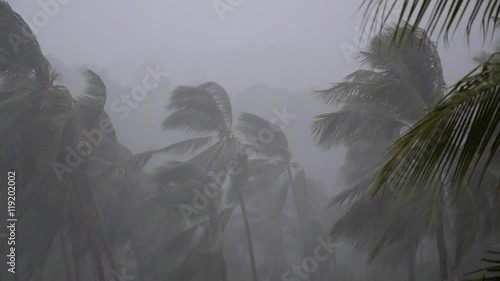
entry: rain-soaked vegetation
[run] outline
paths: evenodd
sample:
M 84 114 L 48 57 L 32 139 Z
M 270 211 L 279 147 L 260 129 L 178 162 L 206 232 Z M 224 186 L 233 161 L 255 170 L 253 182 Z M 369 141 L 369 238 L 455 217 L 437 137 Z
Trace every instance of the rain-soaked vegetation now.
M 500 11 L 500 1 L 361 0 L 357 1 L 251 1 L 241 0 L 177 1 L 116 1 L 44 0 L 29 2 L 0 0 L 0 213 L 0 280 L 27 281 L 301 281 L 333 281 L 500 280 L 500 63 L 496 32 Z M 345 41 L 346 34 L 356 33 L 355 43 Z

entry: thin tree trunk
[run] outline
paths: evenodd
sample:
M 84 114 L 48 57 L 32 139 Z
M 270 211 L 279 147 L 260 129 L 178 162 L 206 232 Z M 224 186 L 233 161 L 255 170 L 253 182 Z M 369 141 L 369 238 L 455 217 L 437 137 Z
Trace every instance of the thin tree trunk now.
M 69 210 L 70 214 L 70 224 L 71 222 L 70 228 L 71 234 L 72 252 L 74 268 L 75 276 L 75 281 L 81 281 L 80 268 L 79 263 L 79 259 L 78 255 L 76 251 L 76 237 L 75 220 L 70 206 Z
M 334 272 L 333 272 L 332 276 L 337 276 L 338 272 L 337 267 L 337 261 L 336 252 L 333 252 L 333 268 Z
M 293 195 L 295 204 L 299 219 L 299 223 L 301 231 L 301 234 L 304 245 L 304 251 L 305 256 L 312 254 L 312 251 L 310 251 L 308 245 L 308 241 L 306 240 L 305 229 L 304 222 L 305 224 L 305 216 L 303 212 L 302 207 L 300 203 L 300 198 L 298 198 L 290 168 L 290 166 L 287 166 L 287 173 L 291 190 Z M 310 275 L 309 273 L 310 280 L 314 280 L 313 277 L 313 273 L 311 273 Z
M 59 235 L 61 247 L 61 249 L 64 261 L 65 270 L 66 280 L 70 281 L 73 280 L 72 276 L 70 272 L 70 267 L 68 262 L 69 260 L 67 254 L 65 241 L 62 232 L 62 230 L 59 230 Z
M 88 191 L 90 195 L 91 199 L 92 205 L 98 215 L 99 220 L 99 224 L 100 224 L 103 230 L 104 249 L 107 255 L 113 270 L 114 271 L 118 273 L 118 268 L 115 261 L 113 256 L 112 251 L 109 245 L 109 238 L 107 233 L 107 229 L 104 221 L 104 217 L 95 197 L 95 196 L 92 190 L 88 187 Z
M 440 272 L 440 280 L 443 281 L 447 281 L 448 279 L 448 269 L 447 252 L 444 237 L 444 229 L 441 212 L 438 213 L 437 238 L 437 244 L 439 260 Z
M 244 195 L 240 194 L 240 205 L 242 213 L 245 229 L 247 239 L 249 255 L 251 265 L 253 281 L 258 281 L 257 269 L 256 265 L 254 252 L 252 239 L 251 232 L 248 220 L 246 208 L 243 196 Z
M 89 238 L 93 254 L 94 254 L 94 260 L 99 281 L 105 281 L 104 266 L 101 258 L 100 253 L 95 236 L 92 229 L 89 219 L 88 219 L 81 189 L 80 184 L 77 178 L 75 178 L 76 187 L 77 195 L 81 209 L 83 213 L 83 217 L 84 223 L 88 238 Z
M 145 281 L 145 275 L 143 271 L 144 266 L 141 264 L 142 260 L 140 259 L 139 252 L 139 248 L 136 241 L 133 223 L 129 220 L 127 220 L 128 224 L 127 223 L 130 239 L 136 260 L 138 270 L 137 270 L 141 281 Z M 126 180 L 129 184 L 125 184 L 126 190 L 126 195 L 125 197 L 129 206 L 133 206 L 132 197 L 133 191 L 131 186 L 140 186 L 140 183 L 134 178 L 129 176 L 128 170 L 126 171 L 124 176 Z
M 418 248 L 416 247 L 414 252 L 409 254 L 411 255 L 410 256 L 408 262 L 408 280 L 411 281 L 416 281 L 415 269 L 416 265 L 416 256 Z
M 423 243 L 420 247 L 420 262 L 422 263 L 426 262 L 424 260 L 424 245 Z

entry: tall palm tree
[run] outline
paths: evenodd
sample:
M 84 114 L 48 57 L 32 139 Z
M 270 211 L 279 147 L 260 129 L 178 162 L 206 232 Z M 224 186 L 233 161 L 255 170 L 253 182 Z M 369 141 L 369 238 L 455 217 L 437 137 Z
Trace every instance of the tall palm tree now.
M 59 181 L 52 169 L 52 165 L 56 160 L 61 161 L 66 155 L 65 146 L 76 147 L 77 135 L 75 128 L 75 106 L 72 96 L 65 87 L 54 84 L 57 77 L 50 64 L 43 54 L 34 35 L 24 20 L 14 12 L 6 1 L 0 1 L 0 85 L 0 117 L 2 121 L 0 128 L 0 167 L 1 171 L 14 170 L 20 175 L 17 180 L 17 185 L 22 188 L 17 191 L 17 238 L 26 242 L 17 246 L 18 258 L 17 279 L 28 280 L 42 269 L 52 242 L 60 228 L 63 215 L 61 209 L 66 203 L 70 183 L 69 179 Z M 1 199 L 6 201 L 6 190 L 1 190 L 0 195 Z M 2 246 L 2 252 L 6 249 Z
M 500 136 L 498 132 L 500 127 L 499 110 L 500 98 L 497 92 L 499 68 L 498 54 L 495 53 L 485 62 L 461 80 L 434 106 L 394 145 L 388 158 L 381 171 L 376 187 L 380 188 L 383 184 L 400 183 L 409 188 L 428 188 L 427 183 L 446 174 L 455 190 L 466 184 L 474 172 L 484 175 L 493 159 L 499 156 Z M 450 32 L 464 21 L 464 16 L 468 16 L 466 34 L 468 39 L 475 22 L 481 21 L 483 36 L 488 32 L 494 33 L 499 10 L 500 1 L 443 1 L 439 2 L 423 1 L 422 5 L 405 5 L 410 1 L 405 1 L 401 13 L 400 21 L 413 15 L 419 15 L 413 20 L 414 27 L 407 32 L 414 32 L 416 25 L 421 23 L 425 15 L 431 16 L 427 24 L 432 33 L 435 27 L 440 26 L 440 35 L 444 34 L 446 40 Z M 395 1 L 382 0 L 365 1 L 366 10 L 376 7 L 377 14 L 382 15 L 384 6 L 394 8 Z M 398 37 L 406 32 L 394 33 L 393 39 L 403 40 Z M 446 14 L 445 22 L 437 21 Z
M 405 191 L 414 191 L 441 188 L 432 184 L 436 178 L 447 178 L 455 194 L 464 189 L 468 189 L 473 199 L 486 194 L 498 194 L 500 179 L 497 175 L 493 185 L 484 183 L 491 174 L 496 175 L 494 163 L 498 161 L 500 144 L 500 96 L 498 91 L 500 68 L 498 57 L 499 53 L 496 53 L 465 77 L 456 83 L 446 96 L 433 107 L 399 140 L 394 144 L 377 178 L 374 191 L 395 184 L 406 187 Z M 466 21 L 465 37 L 469 40 L 474 28 L 480 27 L 481 36 L 486 39 L 488 34 L 493 36 L 498 26 L 500 1 L 494 0 L 481 1 L 405 1 L 399 14 L 399 22 L 407 21 L 416 27 L 427 19 L 427 27 L 431 33 L 438 29 L 439 37 L 443 36 L 446 43 L 450 34 L 454 33 Z M 369 0 L 363 2 L 367 14 L 375 9 L 374 17 L 369 16 L 364 23 L 365 27 L 376 18 L 393 12 L 397 1 L 393 0 Z M 401 42 L 402 31 L 393 36 L 394 41 Z M 492 196 L 493 204 L 498 204 L 498 196 Z M 383 21 L 381 27 L 387 23 Z
M 308 224 L 311 218 L 308 209 L 306 179 L 304 171 L 298 163 L 292 161 L 292 153 L 289 147 L 287 136 L 282 129 L 271 122 L 261 117 L 251 113 L 243 112 L 240 116 L 236 129 L 246 137 L 247 145 L 253 153 L 250 157 L 249 164 L 249 170 L 250 178 L 245 191 L 249 197 L 270 187 L 280 175 L 286 175 L 285 186 L 277 185 L 283 193 L 278 199 L 279 201 L 275 210 L 275 215 L 281 215 L 286 202 L 288 190 L 292 192 L 295 206 L 298 216 L 301 238 L 304 248 L 304 255 L 312 254 L 307 237 L 307 230 Z M 267 132 L 271 137 L 263 141 L 258 137 Z
M 165 153 L 178 154 L 195 153 L 206 147 L 206 149 L 185 163 L 196 167 L 206 174 L 222 174 L 224 178 L 220 180 L 229 182 L 230 189 L 225 194 L 226 203 L 231 205 L 238 202 L 244 216 L 253 280 L 257 281 L 257 272 L 251 234 L 246 216 L 246 210 L 243 195 L 243 191 L 248 179 L 248 161 L 244 146 L 234 135 L 232 131 L 233 115 L 231 101 L 225 89 L 216 83 L 208 82 L 195 87 L 180 86 L 174 90 L 166 108 L 173 111 L 163 122 L 163 128 L 167 130 L 182 130 L 186 132 L 205 133 L 212 133 L 213 135 L 191 138 L 151 152 L 152 153 Z M 242 172 L 234 172 L 238 169 Z M 233 164 L 237 166 L 231 168 Z
M 395 47 L 391 47 L 393 35 L 399 28 L 390 26 L 371 40 L 367 51 L 361 52 L 358 57 L 368 69 L 359 70 L 347 76 L 344 82 L 334 84 L 331 88 L 319 92 L 319 96 L 327 103 L 343 105 L 338 111 L 317 116 L 313 123 L 312 134 L 318 145 L 327 148 L 339 144 L 346 145 L 353 169 L 360 167 L 369 174 L 354 173 L 351 178 L 363 178 L 335 199 L 334 203 L 342 204 L 347 202 L 350 206 L 349 211 L 333 227 L 332 234 L 349 237 L 356 234 L 360 244 L 372 245 L 372 257 L 378 255 L 381 248 L 392 245 L 401 239 L 401 233 L 407 234 L 404 247 L 409 259 L 410 277 L 414 279 L 414 258 L 418 244 L 428 229 L 427 224 L 437 225 L 436 234 L 443 277 L 447 274 L 446 252 L 441 218 L 432 223 L 433 217 L 442 218 L 443 201 L 437 200 L 430 201 L 426 196 L 413 196 L 410 201 L 397 199 L 394 195 L 389 193 L 372 201 L 366 197 L 374 177 L 372 172 L 384 150 L 405 130 L 409 128 L 444 92 L 445 86 L 440 62 L 435 43 L 431 42 L 424 30 L 418 29 L 413 33 L 407 32 L 404 43 Z M 357 227 L 361 224 L 378 225 L 378 234 L 368 237 L 363 236 L 366 232 Z M 367 214 L 389 213 L 399 209 L 398 214 L 388 221 L 388 217 L 372 217 Z M 357 155 L 373 155 L 367 166 L 365 157 L 354 157 Z M 422 205 L 431 203 L 431 208 L 422 211 Z

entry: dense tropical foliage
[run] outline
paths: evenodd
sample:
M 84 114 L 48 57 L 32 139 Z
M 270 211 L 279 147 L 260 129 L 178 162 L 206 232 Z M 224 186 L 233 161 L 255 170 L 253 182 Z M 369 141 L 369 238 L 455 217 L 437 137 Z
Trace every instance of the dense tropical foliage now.
M 121 143 L 115 121 L 106 109 L 107 100 L 125 90 L 108 79 L 105 72 L 83 68 L 79 70 L 86 86 L 81 92 L 70 92 L 51 62 L 44 54 L 33 31 L 5 0 L 0 3 L 0 171 L 17 173 L 16 236 L 15 281 L 64 280 L 68 281 L 104 280 L 254 280 L 448 280 L 469 278 L 473 280 L 499 280 L 500 191 L 500 108 L 498 51 L 483 57 L 478 68 L 447 89 L 436 42 L 431 39 L 436 30 L 446 40 L 454 28 L 465 21 L 467 38 L 479 20 L 483 37 L 494 32 L 500 9 L 499 1 L 402 1 L 399 22 L 389 26 L 385 21 L 399 1 L 367 0 L 362 5 L 366 10 L 364 26 L 372 32 L 367 48 L 357 54 L 360 69 L 348 74 L 344 80 L 314 93 L 323 103 L 334 108 L 332 112 L 316 115 L 312 121 L 311 138 L 318 147 L 325 150 L 340 146 L 346 149 L 342 170 L 342 191 L 331 198 L 330 188 L 310 175 L 293 152 L 293 140 L 285 127 L 254 113 L 237 111 L 233 103 L 233 95 L 215 81 L 181 86 L 164 93 L 166 103 L 162 127 L 168 136 L 181 135 L 180 141 L 136 153 Z M 10 243 L 0 243 L 3 264 L 9 263 Z M 4 203 L 11 196 L 7 189 L 1 189 L 0 198 Z M 8 221 L 10 213 L 1 211 L 0 220 Z M 8 272 L 0 272 L 0 281 L 13 276 Z

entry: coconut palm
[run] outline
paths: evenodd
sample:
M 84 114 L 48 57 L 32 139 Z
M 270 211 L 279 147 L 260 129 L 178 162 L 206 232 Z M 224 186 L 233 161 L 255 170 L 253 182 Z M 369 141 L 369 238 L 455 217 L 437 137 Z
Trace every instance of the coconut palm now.
M 163 122 L 163 128 L 167 130 L 181 130 L 186 132 L 205 133 L 212 133 L 213 135 L 191 138 L 151 152 L 151 154 L 162 153 L 181 154 L 196 153 L 205 148 L 207 148 L 185 163 L 192 165 L 204 173 L 213 177 L 219 177 L 219 181 L 227 183 L 222 204 L 232 205 L 239 203 L 242 213 L 246 214 L 245 204 L 242 191 L 248 181 L 248 157 L 242 144 L 233 134 L 232 130 L 233 116 L 232 107 L 229 96 L 223 87 L 213 82 L 207 82 L 196 87 L 180 86 L 174 90 L 166 108 L 173 111 Z M 254 281 L 258 280 L 250 228 L 244 216 L 249 253 Z
M 395 143 L 387 160 L 384 164 L 377 182 L 377 189 L 384 184 L 397 183 L 412 189 L 433 187 L 427 183 L 438 177 L 447 176 L 456 191 L 470 179 L 472 174 L 476 172 L 483 175 L 488 171 L 489 165 L 498 155 L 500 139 L 499 130 L 500 99 L 497 90 L 499 69 L 498 53 L 494 53 L 489 59 L 461 80 L 434 106 L 399 140 Z M 471 1 L 442 1 L 438 3 L 423 1 L 424 5 L 416 7 L 407 15 L 403 13 L 410 9 L 408 5 L 403 5 L 400 19 L 411 18 L 412 14 L 418 16 L 412 23 L 417 24 L 421 23 L 425 15 L 430 15 L 428 26 L 432 32 L 436 26 L 441 25 L 440 32 L 447 38 L 452 28 L 459 26 L 467 12 L 472 12 L 467 22 L 466 34 L 468 39 L 475 23 L 481 21 L 482 33 L 494 32 L 498 18 L 500 2 L 492 0 L 475 2 Z M 367 9 L 376 7 L 377 15 L 383 13 L 383 5 L 391 6 L 396 1 L 380 0 L 365 2 Z M 442 15 L 446 15 L 445 22 L 437 22 Z M 416 28 L 411 28 L 407 32 L 414 32 Z
M 389 192 L 372 200 L 367 194 L 374 178 L 373 171 L 383 152 L 403 131 L 408 129 L 444 92 L 445 85 L 440 62 L 435 43 L 431 42 L 424 30 L 418 29 L 413 33 L 407 32 L 404 43 L 395 47 L 391 46 L 396 27 L 389 27 L 371 40 L 367 51 L 361 52 L 358 57 L 368 69 L 359 70 L 347 76 L 344 82 L 335 84 L 330 88 L 318 93 L 325 103 L 343 105 L 338 111 L 317 116 L 313 123 L 312 134 L 317 144 L 327 149 L 340 143 L 348 147 L 348 156 L 352 161 L 352 169 L 362 168 L 366 175 L 356 172 L 348 178 L 361 178 L 351 188 L 337 196 L 333 203 L 350 205 L 348 212 L 333 226 L 332 235 L 339 237 L 357 237 L 359 245 L 367 246 L 371 253 L 371 259 L 379 254 L 384 247 L 392 246 L 404 237 L 404 244 L 399 244 L 408 258 L 410 277 L 414 280 L 414 258 L 419 242 L 428 231 L 428 225 L 432 225 L 437 239 L 443 279 L 447 276 L 447 256 L 442 225 L 442 213 L 444 194 L 439 195 L 439 200 L 430 200 L 424 195 L 413 196 L 410 201 L 399 199 Z M 363 227 L 369 227 L 377 224 L 376 232 L 367 232 Z M 398 215 L 389 217 L 378 215 L 392 212 Z M 368 155 L 368 159 L 355 155 Z M 421 208 L 430 203 L 430 208 Z
M 303 168 L 297 163 L 292 161 L 292 153 L 289 147 L 287 137 L 280 127 L 261 117 L 250 113 L 243 112 L 240 116 L 239 122 L 236 128 L 240 132 L 245 136 L 248 145 L 251 149 L 251 159 L 249 160 L 250 176 L 249 182 L 246 189 L 248 197 L 265 189 L 269 188 L 269 184 L 273 182 L 282 175 L 286 175 L 285 186 L 277 185 L 281 190 L 279 201 L 277 206 L 282 206 L 274 210 L 273 214 L 278 215 L 282 214 L 287 198 L 288 190 L 290 190 L 294 199 L 294 203 L 298 218 L 302 243 L 304 247 L 304 253 L 306 256 L 312 253 L 307 236 L 307 228 L 311 217 L 308 208 L 306 177 Z M 265 139 L 261 136 L 265 133 L 270 135 Z
M 65 87 L 54 84 L 57 77 L 50 64 L 43 54 L 34 35 L 24 20 L 4 1 L 0 1 L 0 35 L 2 39 L 0 45 L 0 78 L 1 82 L 0 99 L 0 117 L 2 121 L 0 128 L 0 167 L 2 171 L 15 170 L 24 176 L 18 178 L 17 185 L 24 187 L 17 192 L 18 210 L 16 216 L 19 220 L 17 227 L 18 239 L 27 241 L 16 247 L 19 255 L 17 273 L 18 280 L 28 280 L 42 269 L 52 242 L 59 229 L 63 215 L 61 209 L 65 204 L 69 189 L 69 179 L 59 180 L 53 171 L 52 164 L 66 157 L 66 146 L 76 147 L 77 139 L 74 128 L 75 122 L 75 108 L 72 96 Z M 6 190 L 2 190 L 0 194 L 1 200 L 6 200 Z M 6 249 L 2 246 L 2 252 Z
M 469 189 L 472 198 L 482 197 L 482 194 L 496 194 L 500 185 L 500 178 L 496 177 L 492 186 L 490 180 L 484 178 L 496 174 L 494 163 L 499 159 L 500 131 L 500 101 L 498 92 L 499 72 L 498 53 L 494 53 L 490 58 L 453 86 L 446 97 L 441 100 L 433 107 L 399 140 L 395 143 L 382 167 L 375 186 L 375 192 L 383 187 L 397 184 L 411 191 L 435 189 L 436 186 L 428 183 L 435 182 L 435 178 L 447 178 L 455 194 L 462 189 Z M 431 33 L 437 29 L 446 42 L 450 34 L 454 33 L 466 21 L 465 37 L 469 39 L 474 28 L 479 26 L 484 39 L 489 33 L 492 37 L 498 25 L 500 1 L 490 0 L 486 1 L 422 1 L 418 4 L 404 1 L 398 21 L 406 20 L 416 27 L 427 19 L 427 26 Z M 381 15 L 393 12 L 397 1 L 391 0 L 373 0 L 364 2 L 366 13 L 375 10 L 374 17 L 368 17 L 365 22 L 365 26 Z M 402 41 L 400 36 L 405 32 L 400 32 L 392 39 Z M 499 196 L 493 196 L 493 204 L 497 204 Z M 491 184 L 483 184 L 488 180 Z M 379 26 L 384 27 L 385 21 Z M 387 6 L 389 11 L 384 11 Z

